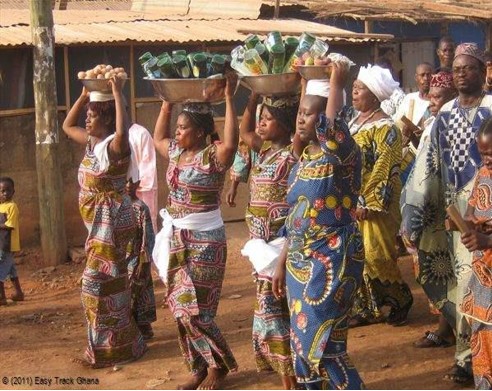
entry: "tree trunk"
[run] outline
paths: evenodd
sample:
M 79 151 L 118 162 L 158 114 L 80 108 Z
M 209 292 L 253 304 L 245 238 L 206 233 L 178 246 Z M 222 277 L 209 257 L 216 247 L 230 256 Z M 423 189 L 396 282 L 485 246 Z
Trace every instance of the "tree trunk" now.
M 54 60 L 54 39 L 53 18 L 50 0 L 30 1 L 31 31 L 33 46 L 33 78 L 35 105 L 35 119 L 36 165 L 37 169 L 41 242 L 44 262 L 48 265 L 55 265 L 65 262 L 67 257 L 67 249 L 65 229 L 64 225 L 63 196 L 59 159 L 59 138 L 57 112 L 56 84 Z

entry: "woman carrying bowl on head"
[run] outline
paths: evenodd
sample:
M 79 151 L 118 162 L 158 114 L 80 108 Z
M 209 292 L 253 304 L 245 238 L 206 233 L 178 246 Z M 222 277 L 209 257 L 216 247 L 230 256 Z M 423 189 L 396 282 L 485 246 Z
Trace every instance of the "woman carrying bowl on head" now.
M 226 173 L 232 164 L 238 143 L 238 127 L 233 97 L 237 83 L 235 73 L 226 75 L 225 101 L 226 107 L 223 143 L 214 142 L 216 136 L 210 104 L 186 104 L 177 121 L 175 137 L 171 138 L 170 124 L 172 104 L 164 101 L 154 130 L 154 143 L 157 150 L 169 163 L 166 176 L 169 190 L 168 204 L 160 213 L 163 218 L 163 228 L 156 238 L 154 257 L 161 277 L 167 285 L 167 302 L 178 326 L 178 341 L 191 374 L 190 379 L 184 384 L 180 385 L 178 389 L 220 389 L 222 381 L 229 371 L 236 371 L 237 365 L 232 353 L 214 320 L 217 310 L 224 276 L 227 251 L 225 231 L 219 207 L 221 193 Z
M 265 97 L 261 105 L 258 125 L 256 125 L 256 110 L 258 102 L 258 96 L 252 92 L 240 126 L 240 136 L 243 143 L 247 146 L 249 155 L 246 159 L 237 154 L 233 168 L 233 177 L 245 182 L 250 178 L 250 198 L 246 213 L 246 220 L 249 230 L 250 241 L 247 242 L 242 252 L 249 257 L 255 270 L 254 275 L 256 282 L 256 299 L 253 324 L 253 346 L 258 371 L 275 371 L 281 376 L 283 389 L 295 389 L 297 385 L 291 357 L 290 342 L 289 313 L 286 298 L 276 299 L 272 292 L 272 279 L 275 257 L 265 254 L 280 252 L 285 241 L 281 236 L 279 231 L 284 224 L 289 208 L 286 201 L 287 189 L 287 181 L 291 170 L 302 150 L 302 144 L 298 137 L 292 143 L 299 101 L 299 95 L 281 98 Z M 238 182 L 233 179 L 231 188 L 227 196 L 227 203 L 233 207 Z
M 63 130 L 70 138 L 80 144 L 86 145 L 85 155 L 80 165 L 78 176 L 80 185 L 79 202 L 80 213 L 88 231 L 88 236 L 85 246 L 87 260 L 82 279 L 82 301 L 88 324 L 88 346 L 84 359 L 74 359 L 78 363 L 95 368 L 105 367 L 133 360 L 142 356 L 146 349 L 143 338 L 131 314 L 131 294 L 128 279 L 126 248 L 136 231 L 136 223 L 131 200 L 125 192 L 125 185 L 128 177 L 135 177 L 138 173 L 131 162 L 127 123 L 122 91 L 122 80 L 116 77 L 109 80 L 113 93 L 87 92 L 85 88 L 69 112 L 63 124 Z M 88 110 L 84 128 L 77 126 L 78 119 L 84 108 Z
M 368 65 L 367 67 L 361 67 L 357 79 L 353 84 L 352 98 L 354 107 L 359 113 L 349 125 L 350 131 L 362 152 L 362 188 L 357 207 L 357 217 L 364 241 L 365 254 L 364 283 L 357 294 L 349 325 L 355 327 L 384 321 L 381 307 L 387 305 L 392 308 L 386 322 L 394 326 L 406 324 L 408 312 L 413 302 L 412 294 L 407 284 L 403 281 L 397 262 L 396 239 L 400 224 L 399 200 L 401 191 L 400 166 L 402 158 L 401 135 L 391 118 L 381 110 L 381 102 L 389 98 L 398 84 L 392 77 L 390 71 L 381 67 Z
M 328 102 L 325 96 L 306 94 L 302 99 L 299 106 L 296 135 L 303 141 L 309 143 L 291 172 L 288 183 L 287 201 L 290 208 L 285 225 L 287 243 L 280 255 L 272 282 L 273 293 L 278 299 L 286 294 L 290 311 L 291 347 L 297 381 L 308 389 L 362 389 L 364 385 L 356 369 L 347 355 L 347 315 L 353 303 L 354 295 L 362 280 L 363 262 L 364 257 L 362 240 L 355 218 L 355 209 L 360 188 L 361 170 L 361 157 L 359 148 L 349 133 L 347 125 L 340 114 L 343 103 L 343 88 L 348 75 L 348 67 L 338 63 L 333 65 Z

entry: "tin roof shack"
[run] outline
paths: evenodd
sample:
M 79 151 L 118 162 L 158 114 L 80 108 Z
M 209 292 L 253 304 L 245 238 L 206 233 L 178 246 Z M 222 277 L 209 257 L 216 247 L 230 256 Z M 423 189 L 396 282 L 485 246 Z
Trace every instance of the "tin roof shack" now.
M 303 17 L 359 32 L 388 33 L 394 35 L 395 39 L 390 43 L 378 45 L 378 56 L 384 56 L 392 61 L 394 68 L 399 72 L 404 89 L 409 91 L 415 88 L 414 81 L 415 66 L 425 61 L 437 65 L 436 46 L 441 36 L 450 35 L 456 43 L 467 42 L 476 42 L 483 48 L 492 50 L 492 11 L 490 0 L 437 0 L 419 1 L 391 0 L 385 1 L 355 0 L 348 2 L 344 0 L 310 0 L 306 1 L 290 0 L 282 0 L 285 11 L 280 15 L 305 15 Z
M 155 54 L 180 48 L 192 51 L 228 52 L 253 32 L 263 38 L 271 30 L 281 31 L 283 35 L 299 35 L 304 31 L 309 31 L 330 42 L 333 50 L 345 53 L 358 62 L 369 61 L 375 42 L 385 42 L 393 36 L 382 34 L 361 34 L 326 25 L 296 19 L 265 20 L 259 15 L 261 1 L 249 1 L 250 10 L 243 10 L 248 19 L 241 19 L 236 13 L 234 20 L 221 13 L 221 19 L 195 14 L 194 18 L 157 11 L 86 9 L 54 10 L 55 36 L 55 53 L 58 108 L 61 137 L 60 148 L 63 152 L 61 158 L 64 186 L 64 204 L 68 246 L 79 245 L 85 241 L 86 233 L 78 212 L 77 196 L 78 192 L 77 169 L 85 150 L 67 139 L 61 131 L 61 125 L 71 105 L 80 94 L 82 86 L 77 77 L 77 72 L 91 68 L 100 63 L 122 66 L 127 70 L 130 79 L 124 88 L 132 120 L 144 126 L 152 132 L 160 106 L 160 99 L 156 97 L 150 83 L 145 80 L 137 58 L 147 50 Z M 21 233 L 23 245 L 37 245 L 39 241 L 39 210 L 36 181 L 36 171 L 35 156 L 34 130 L 35 126 L 32 75 L 32 47 L 28 9 L 4 9 L 5 0 L 1 0 L 3 4 L 0 28 L 0 151 L 1 174 L 13 177 L 16 182 L 16 199 L 22 212 Z M 163 161 L 158 159 L 159 190 L 159 205 L 164 207 L 166 201 L 165 168 Z M 243 218 L 247 192 L 242 192 L 243 199 L 236 209 L 224 208 L 224 216 L 226 220 Z M 242 113 L 248 92 L 240 86 L 237 96 L 237 113 Z M 217 105 L 217 128 L 221 129 L 222 105 Z

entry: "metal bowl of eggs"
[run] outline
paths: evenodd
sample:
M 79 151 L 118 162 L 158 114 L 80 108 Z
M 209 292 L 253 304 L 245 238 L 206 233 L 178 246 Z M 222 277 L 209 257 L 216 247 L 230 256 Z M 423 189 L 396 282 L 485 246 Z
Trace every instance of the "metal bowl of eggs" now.
M 127 74 L 123 67 L 116 67 L 114 68 L 110 65 L 100 64 L 95 67 L 86 71 L 82 71 L 78 72 L 78 77 L 82 83 L 89 92 L 95 91 L 104 92 L 112 92 L 111 85 L 108 80 L 115 76 L 123 80 L 122 87 L 123 87 L 128 79 Z

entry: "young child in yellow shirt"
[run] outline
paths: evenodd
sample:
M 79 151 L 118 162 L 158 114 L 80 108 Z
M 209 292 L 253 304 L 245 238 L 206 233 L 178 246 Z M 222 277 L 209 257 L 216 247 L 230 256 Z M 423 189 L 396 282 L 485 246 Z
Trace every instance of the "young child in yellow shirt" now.
M 16 292 L 9 298 L 14 301 L 24 301 L 24 296 L 20 284 L 15 265 L 13 254 L 15 252 L 20 251 L 19 228 L 19 213 L 17 205 L 12 199 L 15 192 L 14 181 L 8 177 L 0 177 L 0 305 L 7 305 L 7 301 L 4 287 L 4 283 L 9 275 Z

